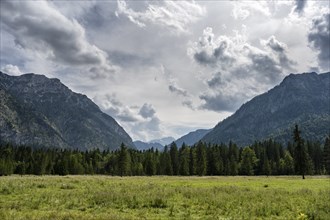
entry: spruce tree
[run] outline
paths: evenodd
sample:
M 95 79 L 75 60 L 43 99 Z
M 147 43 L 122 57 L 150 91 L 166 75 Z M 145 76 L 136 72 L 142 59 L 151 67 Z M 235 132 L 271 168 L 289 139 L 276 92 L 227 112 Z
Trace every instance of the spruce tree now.
M 170 155 L 172 164 L 173 174 L 174 175 L 178 175 L 179 173 L 179 164 L 178 149 L 176 144 L 174 143 L 176 142 L 172 142 L 171 146 L 170 147 Z
M 303 139 L 300 137 L 300 133 L 301 133 L 298 127 L 298 125 L 295 125 L 294 133 L 293 135 L 295 146 L 295 150 L 294 157 L 295 161 L 296 169 L 302 177 L 304 180 L 305 178 L 305 174 L 307 170 L 308 157 L 306 149 L 304 143 Z
M 197 145 L 196 154 L 197 161 L 196 162 L 196 171 L 197 175 L 202 176 L 206 174 L 207 169 L 207 165 L 206 148 L 205 146 L 200 140 Z
M 325 169 L 328 175 L 330 175 L 330 134 L 329 134 L 325 141 L 323 152 L 323 161 Z
M 123 144 L 122 143 L 120 148 L 118 162 L 119 174 L 120 176 L 124 176 L 131 175 L 131 158 L 129 153 L 125 145 Z
M 183 143 L 183 144 L 179 151 L 179 159 L 180 163 L 179 174 L 184 176 L 188 176 L 189 174 L 189 166 L 190 152 L 188 147 Z

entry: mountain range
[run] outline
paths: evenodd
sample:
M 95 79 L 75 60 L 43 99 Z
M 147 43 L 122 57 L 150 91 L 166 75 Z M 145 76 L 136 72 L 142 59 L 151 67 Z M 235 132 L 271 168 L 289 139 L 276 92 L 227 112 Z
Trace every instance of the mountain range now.
M 160 151 L 162 151 L 165 145 L 169 145 L 171 143 L 175 141 L 176 140 L 172 137 L 165 137 L 158 139 L 154 139 L 148 142 L 139 141 L 139 140 L 133 142 L 136 148 L 140 150 L 144 150 L 151 149 L 151 148 L 158 149 Z
M 0 142 L 8 142 L 19 145 L 28 145 L 36 147 L 53 147 L 86 150 L 97 148 L 101 150 L 110 149 L 118 149 L 123 142 L 127 146 L 135 148 L 131 138 L 121 126 L 111 117 L 100 110 L 98 106 L 91 101 L 87 96 L 73 92 L 57 79 L 50 79 L 42 75 L 30 74 L 26 74 L 19 76 L 10 76 L 4 73 L 0 72 Z
M 32 74 L 26 74 L 19 76 L 10 76 L 0 71 L 0 142 L 8 142 L 19 145 L 28 145 L 38 147 L 53 147 L 86 150 L 97 148 L 101 150 L 116 150 L 123 142 L 126 146 L 143 150 L 153 147 L 160 150 L 174 141 L 179 148 L 182 144 L 192 145 L 199 141 L 216 144 L 234 142 L 241 146 L 245 146 L 257 141 L 271 138 L 282 143 L 292 140 L 292 133 L 295 123 L 299 125 L 303 138 L 310 140 L 317 140 L 322 142 L 330 132 L 330 72 L 321 74 L 314 73 L 290 74 L 277 86 L 265 93 L 255 97 L 243 105 L 232 115 L 219 123 L 211 130 L 201 129 L 187 134 L 176 140 L 172 137 L 168 137 L 151 141 L 147 143 L 139 141 L 134 142 L 122 127 L 110 116 L 102 112 L 97 105 L 86 96 L 72 91 L 57 79 L 50 79 L 42 75 Z
M 162 144 L 156 142 L 148 143 L 150 142 L 137 141 L 132 142 L 134 143 L 135 147 L 139 150 L 147 150 L 152 148 L 157 149 L 160 151 L 162 151 L 164 147 Z
M 179 147 L 181 147 L 183 143 L 184 143 L 189 146 L 191 146 L 198 142 L 200 140 L 208 133 L 212 130 L 210 129 L 199 129 L 195 131 L 193 131 L 181 137 L 175 141 L 176 145 Z
M 219 123 L 207 134 L 201 140 L 205 142 L 217 144 L 233 141 L 239 145 L 244 146 L 251 144 L 255 141 L 267 139 L 271 138 L 282 143 L 287 143 L 287 141 L 292 141 L 292 134 L 295 124 L 299 126 L 301 131 L 302 137 L 309 140 L 317 140 L 323 142 L 325 138 L 330 132 L 330 72 L 320 74 L 314 73 L 291 74 L 284 79 L 280 84 L 267 92 L 256 97 L 244 104 L 232 115 Z

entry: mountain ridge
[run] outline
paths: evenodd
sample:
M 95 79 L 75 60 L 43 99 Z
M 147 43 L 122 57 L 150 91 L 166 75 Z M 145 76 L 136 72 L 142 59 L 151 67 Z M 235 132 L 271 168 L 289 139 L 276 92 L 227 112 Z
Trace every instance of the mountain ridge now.
M 330 117 L 330 72 L 319 74 L 312 72 L 313 73 L 291 74 L 284 78 L 282 82 L 278 85 L 266 92 L 253 98 L 249 102 L 245 103 L 232 115 L 217 124 L 201 141 L 220 144 L 232 141 L 240 145 L 248 145 L 257 140 L 261 140 L 271 138 L 284 143 L 290 139 L 292 130 L 295 124 L 299 124 L 305 137 L 312 140 L 319 140 L 325 137 L 326 133 L 329 133 Z
M 1 98 L 0 109 L 2 110 L 0 116 L 1 140 L 21 144 L 49 147 L 70 148 L 76 148 L 82 150 L 86 150 L 94 148 L 98 148 L 102 150 L 119 148 L 122 143 L 130 147 L 134 147 L 132 140 L 123 128 L 110 116 L 102 112 L 98 106 L 85 95 L 71 91 L 68 87 L 61 83 L 59 79 L 54 78 L 50 79 L 43 75 L 30 73 L 19 76 L 10 76 L 0 71 L 0 84 Z M 12 106 L 12 111 L 8 107 Z
M 183 143 L 184 143 L 189 146 L 191 146 L 193 145 L 203 138 L 207 133 L 211 131 L 211 129 L 199 129 L 194 131 L 187 133 L 189 134 L 184 135 L 176 140 L 175 142 L 178 147 L 181 147 Z

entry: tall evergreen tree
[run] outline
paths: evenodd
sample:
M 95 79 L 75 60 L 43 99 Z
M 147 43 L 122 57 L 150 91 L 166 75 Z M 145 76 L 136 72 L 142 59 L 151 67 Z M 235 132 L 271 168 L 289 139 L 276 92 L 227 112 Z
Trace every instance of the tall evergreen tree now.
M 271 170 L 270 161 L 269 163 L 268 157 L 266 153 L 264 153 L 264 157 L 263 162 L 262 171 L 264 175 L 267 175 L 267 177 L 271 174 Z
M 180 165 L 179 174 L 184 176 L 188 176 L 189 174 L 189 166 L 190 152 L 188 147 L 184 144 L 183 144 L 179 151 L 179 157 Z
M 162 165 L 163 163 L 162 167 L 164 168 L 164 175 L 173 175 L 173 170 L 171 158 L 170 154 L 168 150 L 168 148 L 169 147 L 165 146 L 163 154 L 163 160 Z
M 120 176 L 124 176 L 131 175 L 131 158 L 126 146 L 123 143 L 120 148 L 118 162 L 119 174 Z
M 325 169 L 327 174 L 330 175 L 330 134 L 329 134 L 325 141 L 325 142 L 323 150 L 323 160 Z
M 207 167 L 206 147 L 200 140 L 197 145 L 196 152 L 196 159 L 197 157 L 196 164 L 196 174 L 200 176 L 206 175 Z
M 196 175 L 196 156 L 195 147 L 190 147 L 190 154 L 189 167 L 189 171 L 190 175 Z
M 171 146 L 170 144 L 170 155 L 172 164 L 173 174 L 174 175 L 178 175 L 179 173 L 179 161 L 178 150 L 177 146 L 175 142 L 172 142 Z
M 301 132 L 300 131 L 297 124 L 295 127 L 293 135 L 295 146 L 295 150 L 294 157 L 295 161 L 296 169 L 302 176 L 303 179 L 305 179 L 305 175 L 307 170 L 308 157 L 307 152 L 305 147 L 304 142 L 300 135 Z

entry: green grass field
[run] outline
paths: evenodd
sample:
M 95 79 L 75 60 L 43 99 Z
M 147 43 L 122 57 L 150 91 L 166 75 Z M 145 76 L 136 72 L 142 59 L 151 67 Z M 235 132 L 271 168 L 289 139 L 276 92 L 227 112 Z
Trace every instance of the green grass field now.
M 304 181 L 299 177 L 167 177 L 124 177 L 92 176 L 9 176 L 0 178 L 0 219 L 132 219 L 330 219 L 330 179 L 326 177 L 308 177 Z

